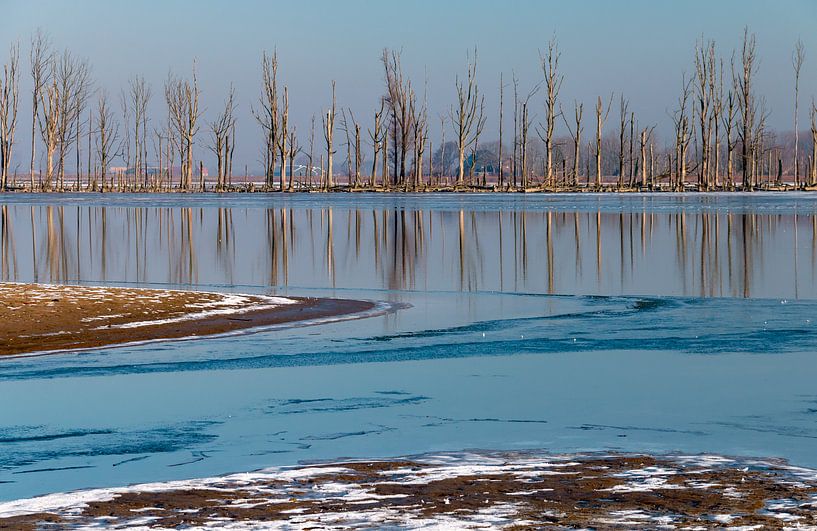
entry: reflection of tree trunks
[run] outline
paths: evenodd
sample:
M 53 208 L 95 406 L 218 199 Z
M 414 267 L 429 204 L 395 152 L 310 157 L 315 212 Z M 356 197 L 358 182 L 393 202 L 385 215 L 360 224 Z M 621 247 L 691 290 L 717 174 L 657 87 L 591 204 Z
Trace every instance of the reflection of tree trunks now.
M 596 254 L 597 284 L 600 285 L 601 280 L 602 258 L 601 233 L 601 213 L 599 209 L 596 214 Z
M 575 210 L 573 215 L 574 223 L 574 230 L 575 252 L 575 262 L 576 278 L 577 282 L 582 277 L 581 256 L 581 242 L 580 219 L 579 213 Z
M 0 238 L 2 242 L 0 246 L 0 252 L 2 255 L 2 279 L 7 281 L 9 280 L 18 280 L 18 273 L 17 256 L 11 217 L 8 205 L 3 205 L 0 209 Z
M 546 239 L 547 259 L 548 281 L 548 286 L 547 290 L 548 294 L 553 294 L 554 290 L 554 266 L 552 225 L 553 221 L 552 217 L 552 213 L 549 209 L 546 216 Z
M 741 214 L 743 230 L 742 229 L 743 272 L 743 277 L 742 296 L 749 299 L 751 291 L 750 289 L 751 269 L 751 245 L 750 236 L 751 226 L 750 215 L 746 214 Z
M 792 219 L 793 227 L 793 250 L 794 274 L 793 278 L 794 286 L 795 299 L 799 299 L 798 267 L 798 220 L 797 213 L 795 212 Z
M 116 281 L 161 282 L 184 284 L 197 282 L 199 253 L 207 252 L 207 282 L 231 284 L 234 276 L 265 285 L 307 284 L 330 287 L 341 275 L 341 286 L 373 281 L 393 290 L 416 289 L 507 290 L 547 293 L 633 290 L 640 292 L 657 286 L 668 293 L 702 297 L 725 296 L 761 296 L 800 297 L 801 284 L 811 297 L 813 282 L 800 283 L 799 223 L 806 223 L 799 214 L 751 215 L 712 212 L 687 214 L 681 210 L 670 214 L 645 211 L 613 214 L 549 211 L 538 212 L 465 210 L 433 212 L 417 209 L 346 210 L 339 223 L 330 209 L 248 209 L 240 213 L 242 226 L 266 228 L 260 247 L 253 231 L 236 231 L 231 208 L 127 208 L 0 205 L 0 278 L 62 282 L 81 279 L 106 280 L 108 268 Z M 804 252 L 805 267 L 817 276 L 817 216 L 808 215 L 811 226 L 811 252 Z M 582 261 L 595 246 L 596 277 L 584 275 Z M 763 268 L 767 264 L 785 276 L 772 283 Z M 620 260 L 605 264 L 603 258 L 612 251 L 618 250 Z M 556 288 L 556 273 L 563 275 L 574 266 L 576 274 L 564 278 Z M 346 235 L 338 248 L 333 245 L 337 230 Z M 527 227 L 531 227 L 533 253 L 528 254 Z M 778 253 L 780 242 L 790 242 L 790 252 Z M 196 238 L 208 234 L 204 247 L 196 246 Z M 563 252 L 556 253 L 557 237 Z M 320 214 L 320 226 L 312 221 Z
M 459 267 L 459 275 L 460 291 L 464 290 L 465 267 L 464 260 L 464 211 L 460 209 L 458 216 L 458 239 L 459 245 L 458 249 Z

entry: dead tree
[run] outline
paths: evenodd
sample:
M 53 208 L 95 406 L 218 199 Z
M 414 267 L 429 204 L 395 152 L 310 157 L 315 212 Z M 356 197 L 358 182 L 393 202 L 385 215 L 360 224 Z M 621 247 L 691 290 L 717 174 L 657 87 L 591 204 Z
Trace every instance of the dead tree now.
M 640 149 L 641 165 L 640 169 L 641 173 L 641 186 L 644 187 L 648 185 L 647 158 L 647 146 L 654 129 L 654 126 L 652 127 L 642 129 L 640 133 Z
M 600 190 L 602 186 L 602 134 L 604 122 L 606 121 L 612 106 L 612 100 L 613 96 L 612 93 L 606 107 L 606 111 L 603 101 L 599 95 L 596 106 L 596 120 L 597 124 L 596 133 L 596 149 L 595 153 L 596 161 L 596 188 Z
M 622 94 L 620 100 L 620 123 L 619 146 L 619 174 L 617 182 L 617 187 L 622 188 L 624 181 L 625 156 L 626 138 L 625 133 L 627 125 L 627 119 L 629 104 Z
M 96 133 L 96 149 L 97 155 L 100 165 L 101 190 L 104 191 L 107 183 L 106 179 L 108 167 L 111 161 L 117 154 L 116 150 L 119 142 L 119 125 L 115 122 L 113 113 L 109 107 L 107 93 L 101 89 L 98 95 L 96 114 L 96 122 L 97 126 Z M 96 190 L 96 180 L 91 188 Z
M 236 140 L 236 121 L 233 119 L 233 124 L 230 130 L 230 133 L 227 137 L 228 144 L 225 150 L 227 154 L 227 167 L 226 171 L 227 183 L 228 188 L 232 188 L 233 164 Z
M 504 183 L 503 154 L 503 123 L 504 91 L 503 76 L 501 72 L 500 77 L 499 110 L 499 135 L 498 158 L 498 185 L 500 189 L 502 188 Z
M 710 91 L 712 95 L 712 115 L 711 128 L 713 133 L 712 146 L 713 146 L 714 160 L 711 170 L 714 186 L 717 189 L 720 185 L 721 140 L 720 133 L 720 127 L 722 118 L 724 101 L 723 86 L 723 60 L 721 59 L 719 63 L 719 68 L 716 75 L 711 76 L 711 82 Z
M 736 127 L 735 121 L 737 117 L 738 106 L 736 93 L 731 87 L 727 93 L 725 101 L 725 113 L 722 119 L 725 128 L 725 132 L 727 152 L 727 168 L 726 184 L 731 190 L 734 186 L 734 153 L 737 143 L 737 137 L 734 131 Z
M 137 76 L 130 80 L 129 84 L 127 101 L 130 108 L 130 113 L 134 122 L 134 177 L 137 182 L 142 178 L 141 184 L 144 188 L 148 188 L 148 175 L 145 167 L 146 161 L 146 146 L 143 138 L 147 129 L 147 109 L 151 96 L 151 88 L 142 76 Z
M 308 180 L 307 187 L 311 190 L 312 186 L 312 182 L 314 155 L 314 148 L 315 126 L 315 118 L 314 113 L 311 118 L 310 139 L 309 145 L 308 162 L 307 173 L 308 171 Z
M 43 91 L 50 81 L 51 70 L 49 66 L 52 60 L 51 46 L 48 37 L 38 29 L 32 38 L 29 56 L 30 62 L 30 70 L 32 78 L 32 93 L 31 146 L 29 175 L 30 179 L 30 190 L 33 191 L 35 186 L 34 177 L 34 171 L 36 156 L 36 146 L 35 133 L 36 127 L 39 122 L 38 115 L 39 106 L 42 100 Z
M 180 189 L 187 190 L 192 188 L 193 164 L 193 150 L 194 140 L 199 128 L 198 119 L 200 115 L 198 106 L 199 92 L 196 70 L 194 62 L 192 74 L 192 82 L 185 79 L 176 78 L 171 72 L 165 85 L 165 95 L 171 124 L 173 128 L 180 159 L 181 172 L 180 181 Z
M 89 95 L 90 83 L 90 67 L 86 61 L 75 57 L 66 49 L 55 62 L 55 71 L 53 75 L 57 92 L 56 98 L 57 108 L 57 128 L 59 184 L 60 191 L 64 189 L 65 167 L 66 156 L 72 144 L 76 141 L 75 128 L 80 127 L 81 113 Z
M 795 76 L 795 94 L 794 117 L 795 144 L 794 149 L 794 178 L 795 186 L 799 186 L 799 126 L 798 122 L 799 106 L 799 83 L 801 68 L 805 58 L 805 49 L 802 40 L 798 39 L 796 43 L 792 58 L 792 62 Z
M 742 145 L 742 180 L 743 190 L 751 189 L 752 164 L 755 157 L 753 150 L 757 143 L 752 137 L 757 116 L 757 102 L 753 90 L 753 83 L 756 72 L 756 39 L 754 34 L 750 34 L 747 26 L 744 30 L 744 35 L 741 58 L 742 73 L 736 74 L 733 67 L 733 77 L 740 112 L 739 117 L 740 121 L 738 131 L 738 136 Z
M 688 113 L 688 105 L 691 92 L 691 79 L 687 80 L 686 73 L 682 77 L 682 90 L 678 102 L 678 108 L 673 115 L 673 119 L 675 127 L 675 133 L 676 183 L 675 185 L 676 189 L 681 191 L 684 189 L 687 170 L 688 148 L 692 135 Z
M 538 91 L 540 85 L 537 85 L 520 104 L 519 115 L 519 143 L 520 173 L 521 185 L 523 189 L 528 187 L 528 142 L 529 130 L 532 119 L 529 112 L 530 100 Z
M 458 171 L 457 186 L 464 186 L 464 167 L 465 151 L 475 143 L 477 137 L 481 132 L 485 124 L 484 107 L 484 97 L 480 96 L 476 79 L 477 55 L 475 50 L 473 62 L 468 59 L 466 80 L 464 82 L 457 76 L 455 83 L 457 94 L 457 105 L 451 109 L 450 114 L 454 130 L 457 136 L 458 158 Z
M 352 133 L 350 132 L 349 121 L 347 118 L 346 109 L 342 109 L 340 125 L 346 139 L 346 155 L 347 177 L 347 185 L 352 186 L 353 167 L 352 156 Z M 352 129 L 356 125 L 352 116 Z M 357 188 L 357 182 L 353 185 Z M 350 114 L 351 116 L 351 109 Z
M 297 137 L 297 128 L 293 127 L 290 132 L 289 147 L 288 146 L 289 168 L 288 191 L 293 191 L 295 172 L 294 163 L 296 155 L 300 152 L 300 148 Z
M 373 150 L 373 156 L 372 167 L 369 186 L 372 187 L 376 187 L 376 180 L 378 157 L 383 147 L 383 138 L 386 133 L 383 129 L 382 117 L 385 107 L 385 98 L 381 98 L 380 109 L 374 113 L 374 129 L 369 129 L 368 132 L 371 142 Z M 384 157 L 388 157 L 387 156 L 384 152 Z
M 252 113 L 261 127 L 264 137 L 264 150 L 261 155 L 264 162 L 265 186 L 268 190 L 274 186 L 274 171 L 279 131 L 277 76 L 278 65 L 277 52 L 273 52 L 270 56 L 265 51 L 262 55 L 262 94 L 259 100 L 259 109 L 252 108 Z
M 410 107 L 413 103 L 414 94 L 410 80 L 404 80 L 401 63 L 401 53 L 384 49 L 381 58 L 384 68 L 387 94 L 385 99 L 390 115 L 389 133 L 391 137 L 391 141 L 393 156 L 393 184 L 396 185 L 405 182 L 406 175 L 407 155 L 410 148 L 410 144 L 412 127 Z
M 6 190 L 8 184 L 9 170 L 14 142 L 15 133 L 17 122 L 17 117 L 19 86 L 19 44 L 13 44 L 10 49 L 9 56 L 9 62 L 3 66 L 3 76 L 0 80 L 0 191 Z
M 699 189 L 705 190 L 709 188 L 711 183 L 710 170 L 710 159 L 713 116 L 712 111 L 714 96 L 716 62 L 714 41 L 705 42 L 701 41 L 696 44 L 694 65 L 696 74 L 695 78 L 696 104 L 694 110 L 697 114 L 699 120 L 698 127 L 700 147 Z
M 287 160 L 288 156 L 288 151 L 287 144 L 289 132 L 289 122 L 288 124 L 289 109 L 288 88 L 284 86 L 279 115 L 280 121 L 279 130 L 277 134 L 278 140 L 277 146 L 280 157 L 280 191 L 283 192 L 285 188 Z
M 560 112 L 566 127 L 574 143 L 574 155 L 572 180 L 571 184 L 575 187 L 578 186 L 578 182 L 580 158 L 582 127 L 583 103 L 579 103 L 578 101 L 574 101 L 574 108 L 575 128 L 572 128 L 568 122 L 563 111 Z
M 333 80 L 331 84 L 332 90 L 332 103 L 330 108 L 323 119 L 323 130 L 326 147 L 327 163 L 327 171 L 324 189 L 329 191 L 333 186 L 333 156 L 335 152 L 333 149 L 333 139 L 336 110 L 335 81 Z
M 560 55 L 558 44 L 554 36 L 548 43 L 547 52 L 540 56 L 541 67 L 543 72 L 546 91 L 545 110 L 545 117 L 546 121 L 544 138 L 546 153 L 546 171 L 545 182 L 548 187 L 554 187 L 553 162 L 552 158 L 553 152 L 553 136 L 557 111 L 557 99 L 563 80 L 563 76 L 559 75 L 558 70 Z
M 235 124 L 234 111 L 235 107 L 234 100 L 234 88 L 231 86 L 222 111 L 217 116 L 215 120 L 209 123 L 211 135 L 211 144 L 207 147 L 216 155 L 217 163 L 217 178 L 216 191 L 222 191 L 226 189 L 227 183 L 228 165 L 230 145 L 230 135 Z
M 413 104 L 411 109 L 413 133 L 414 159 L 414 188 L 417 189 L 422 185 L 423 171 L 423 158 L 425 151 L 428 138 L 427 105 L 425 99 L 422 106 L 419 110 L 415 109 Z
M 812 100 L 810 116 L 811 120 L 812 153 L 810 163 L 810 186 L 814 186 L 817 185 L 817 104 Z
M 43 111 L 37 114 L 38 125 L 46 151 L 46 175 L 41 187 L 46 191 L 50 191 L 52 186 L 54 174 L 54 156 L 58 142 L 58 129 L 60 110 L 60 95 L 55 74 L 55 60 L 51 55 L 48 66 L 48 84 L 40 93 L 40 105 Z

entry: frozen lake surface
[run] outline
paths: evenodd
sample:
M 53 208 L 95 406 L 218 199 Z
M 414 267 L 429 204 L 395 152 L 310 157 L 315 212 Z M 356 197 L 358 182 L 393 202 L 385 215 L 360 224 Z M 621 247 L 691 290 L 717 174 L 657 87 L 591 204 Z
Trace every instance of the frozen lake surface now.
M 411 307 L 380 317 L 224 338 L 162 343 L 48 357 L 0 360 L 0 500 L 68 490 L 208 476 L 312 460 L 389 457 L 442 451 L 539 449 L 554 453 L 596 451 L 708 453 L 753 457 L 783 457 L 800 466 L 817 467 L 817 330 L 817 202 L 811 194 L 589 195 L 206 195 L 63 195 L 6 195 L 0 205 L 0 278 L 4 280 L 178 288 L 301 296 L 331 296 L 404 303 Z

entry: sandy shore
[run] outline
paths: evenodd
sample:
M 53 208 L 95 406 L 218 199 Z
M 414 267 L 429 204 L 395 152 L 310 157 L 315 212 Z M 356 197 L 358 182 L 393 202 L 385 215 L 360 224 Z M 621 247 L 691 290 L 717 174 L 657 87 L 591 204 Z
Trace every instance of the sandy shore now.
M 521 453 L 466 454 L 429 456 L 393 461 L 347 462 L 262 471 L 221 477 L 58 494 L 0 504 L 0 528 L 29 529 L 67 526 L 129 528 L 227 527 L 236 529 L 371 528 L 389 527 L 551 529 L 701 529 L 720 528 L 753 529 L 812 528 L 817 524 L 817 471 L 792 467 L 778 462 L 733 459 L 717 456 L 578 455 L 556 456 Z
M 298 298 L 149 289 L 0 283 L 0 356 L 19 355 L 95 348 L 163 339 L 174 339 L 227 333 L 257 327 L 357 313 L 372 309 L 375 304 L 365 301 L 336 299 Z

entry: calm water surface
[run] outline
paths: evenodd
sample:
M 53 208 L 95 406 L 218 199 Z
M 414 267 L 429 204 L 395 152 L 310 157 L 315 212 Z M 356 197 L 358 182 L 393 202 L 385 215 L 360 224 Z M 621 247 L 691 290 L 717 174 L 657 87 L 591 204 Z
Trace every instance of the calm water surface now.
M 160 195 L 8 195 L 0 204 L 0 276 L 2 280 L 121 285 L 358 298 L 407 303 L 412 307 L 377 318 L 279 330 L 230 338 L 196 340 L 0 362 L 0 500 L 64 490 L 211 475 L 315 459 L 394 456 L 444 450 L 537 448 L 555 452 L 609 449 L 642 452 L 695 452 L 784 457 L 799 465 L 817 467 L 817 331 L 817 202 L 809 195 L 472 195 Z

